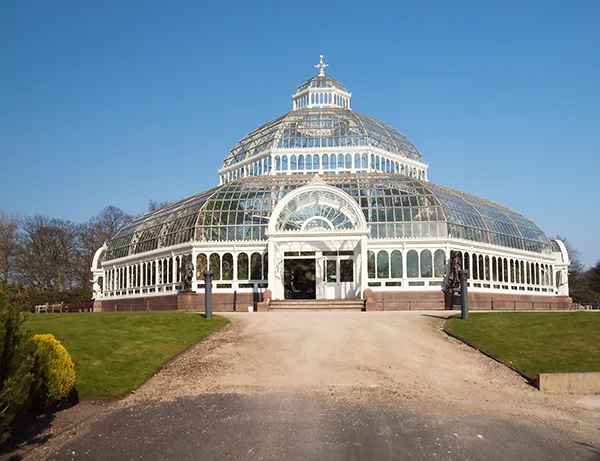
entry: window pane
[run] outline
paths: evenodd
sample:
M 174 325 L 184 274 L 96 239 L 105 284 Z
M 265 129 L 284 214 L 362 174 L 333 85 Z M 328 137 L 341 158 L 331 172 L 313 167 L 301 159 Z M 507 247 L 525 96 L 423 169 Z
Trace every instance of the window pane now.
M 421 268 L 420 266 L 421 273 L 421 277 L 432 277 L 432 256 L 430 250 L 423 250 L 421 253 Z
M 368 278 L 375 278 L 375 256 L 373 251 L 368 251 Z
M 209 262 L 210 271 L 214 272 L 214 277 L 213 275 L 214 280 L 220 280 L 221 278 L 220 257 L 217 253 L 214 253 L 210 255 Z
M 223 255 L 222 269 L 223 275 L 223 280 L 233 280 L 233 256 L 231 253 L 227 253 Z
M 248 255 L 245 253 L 241 253 L 238 255 L 238 259 L 237 276 L 238 280 L 247 280 L 249 279 L 248 272 Z
M 445 273 L 446 259 L 444 250 L 439 249 L 435 251 L 434 258 L 434 276 L 439 278 L 440 277 L 444 277 Z M 468 254 L 465 254 L 464 259 L 465 257 L 465 267 L 468 271 Z
M 377 257 L 377 278 L 389 278 L 389 257 L 387 251 L 383 250 L 378 252 Z
M 410 250 L 407 254 L 407 276 L 410 278 L 417 278 L 419 275 L 419 270 L 418 253 L 414 250 Z
M 250 265 L 251 267 L 251 280 L 262 280 L 262 259 L 261 255 L 257 252 L 256 252 L 251 255 Z
M 340 260 L 340 282 L 354 282 L 353 265 L 353 259 L 346 259 L 344 260 Z
M 394 250 L 391 255 L 391 278 L 402 278 L 403 274 L 402 262 L 402 253 L 398 250 Z

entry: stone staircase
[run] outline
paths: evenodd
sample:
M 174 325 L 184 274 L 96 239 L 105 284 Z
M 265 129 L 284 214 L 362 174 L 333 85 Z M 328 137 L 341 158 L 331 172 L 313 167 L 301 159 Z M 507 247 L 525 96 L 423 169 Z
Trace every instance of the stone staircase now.
M 360 299 L 345 299 L 343 300 L 271 300 L 269 307 L 269 311 L 353 311 L 360 311 L 364 309 L 364 300 Z

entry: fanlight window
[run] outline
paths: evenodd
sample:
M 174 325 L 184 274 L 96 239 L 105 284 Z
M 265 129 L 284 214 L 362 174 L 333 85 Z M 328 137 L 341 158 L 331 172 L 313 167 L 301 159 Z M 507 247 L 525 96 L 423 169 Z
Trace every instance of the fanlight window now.
M 307 231 L 312 232 L 336 230 L 353 230 L 359 227 L 360 221 L 354 210 L 347 201 L 333 193 L 319 190 L 303 192 L 288 202 L 279 215 L 276 226 L 277 231 Z

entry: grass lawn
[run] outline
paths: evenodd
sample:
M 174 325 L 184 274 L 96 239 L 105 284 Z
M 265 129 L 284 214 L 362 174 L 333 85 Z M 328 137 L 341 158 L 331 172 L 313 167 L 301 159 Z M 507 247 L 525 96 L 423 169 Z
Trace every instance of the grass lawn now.
M 161 368 L 165 362 L 228 322 L 224 317 L 215 316 L 209 321 L 199 314 L 178 312 L 164 313 L 100 313 L 40 314 L 30 315 L 24 325 L 34 333 L 51 333 L 67 348 L 75 364 L 76 376 L 76 387 L 81 397 L 120 398 L 143 383 Z
M 527 313 L 501 312 L 503 313 L 480 313 L 470 314 L 469 320 L 463 321 L 458 318 L 449 319 L 447 330 L 496 357 L 512 364 L 531 376 L 545 372 L 600 372 L 600 313 L 585 312 Z

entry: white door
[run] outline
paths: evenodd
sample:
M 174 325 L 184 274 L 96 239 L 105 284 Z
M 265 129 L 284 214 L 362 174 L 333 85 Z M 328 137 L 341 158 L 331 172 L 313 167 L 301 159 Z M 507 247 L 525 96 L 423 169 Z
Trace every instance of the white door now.
M 356 297 L 355 262 L 351 256 L 329 256 L 323 259 L 322 267 L 325 285 L 325 293 L 326 299 L 343 299 Z

